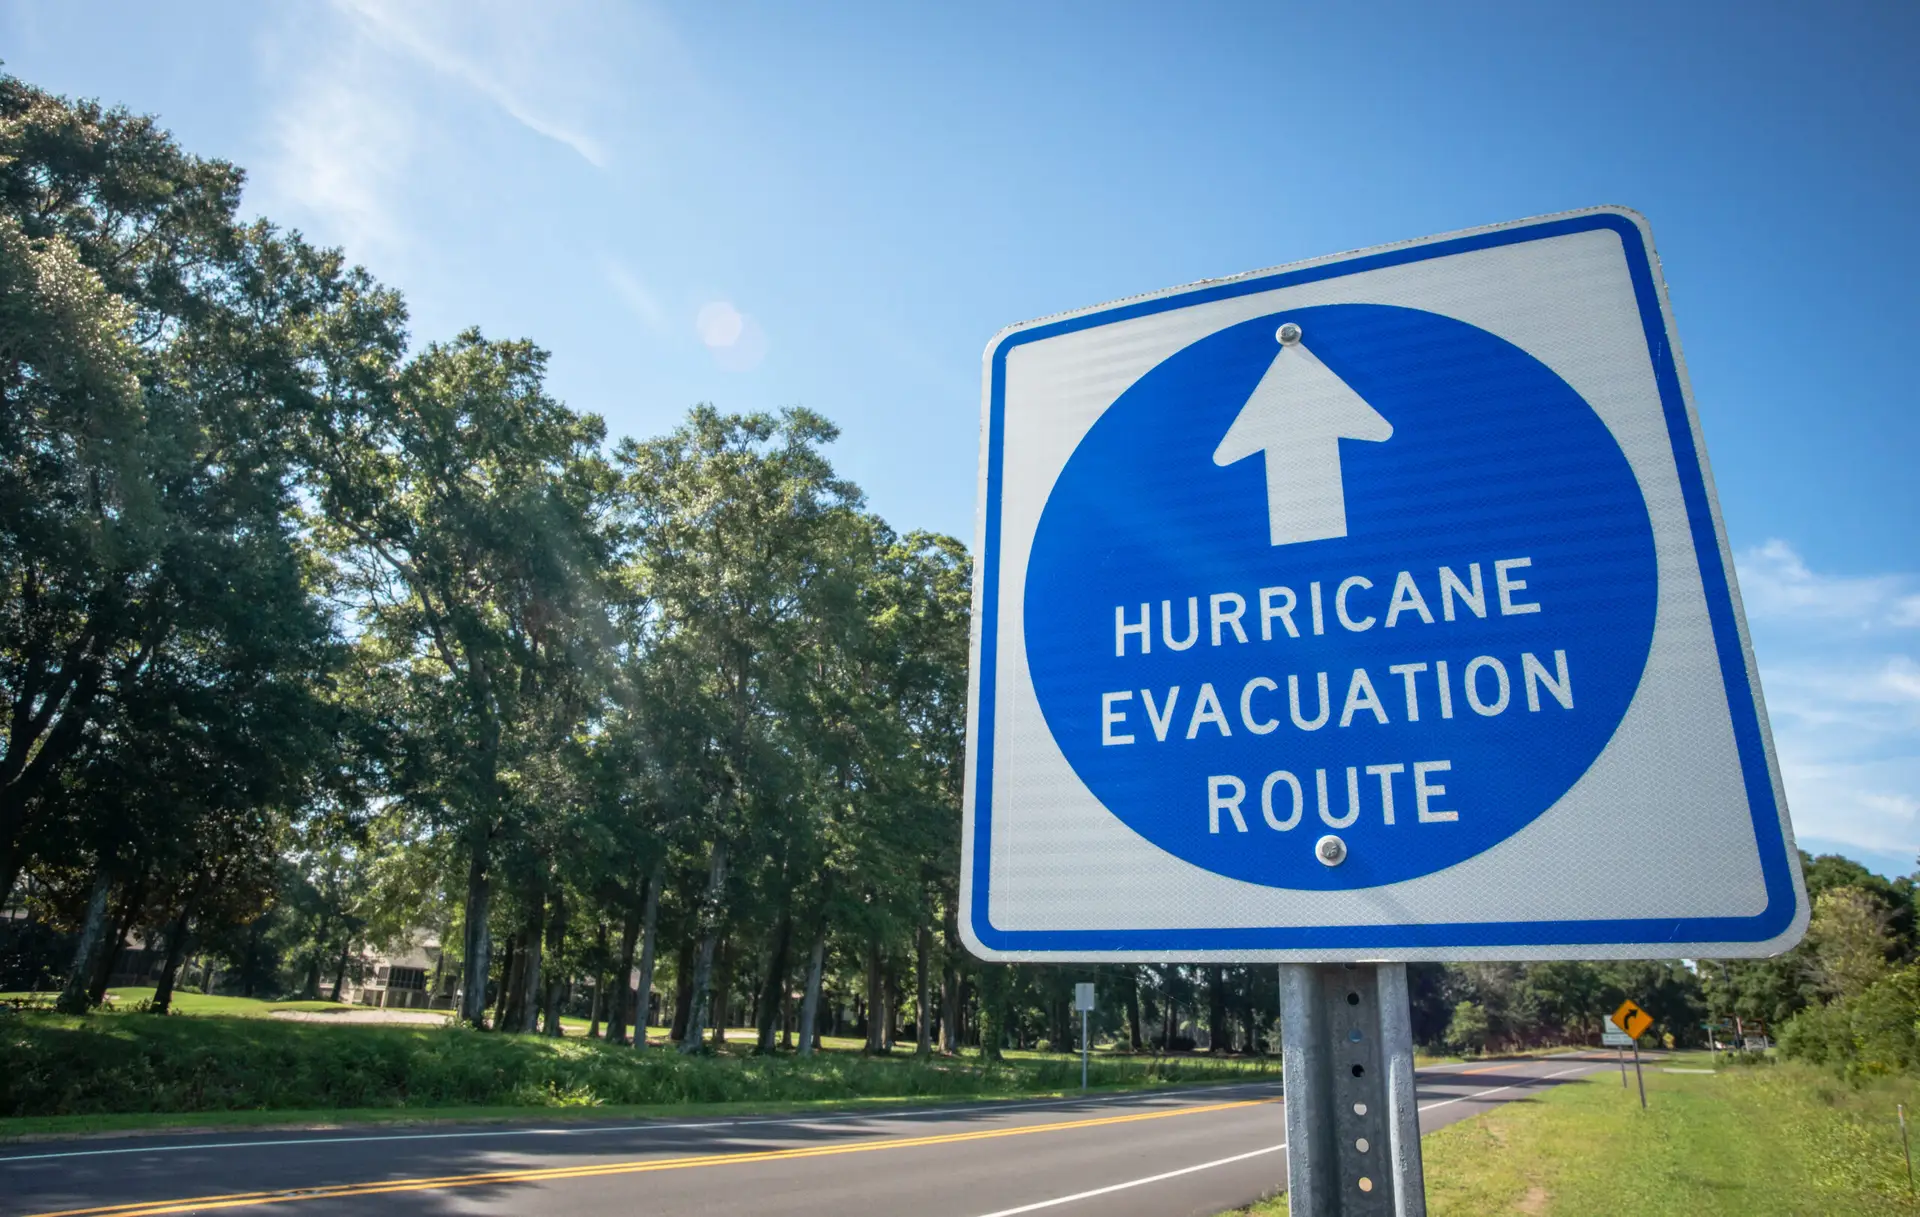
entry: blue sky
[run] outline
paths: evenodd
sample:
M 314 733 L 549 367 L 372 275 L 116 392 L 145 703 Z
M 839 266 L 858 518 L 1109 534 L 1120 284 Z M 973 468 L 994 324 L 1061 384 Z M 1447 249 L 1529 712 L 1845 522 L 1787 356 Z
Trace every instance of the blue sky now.
M 1920 237 L 1913 205 L 1920 163 L 1920 9 L 1908 4 L 1466 5 L 735 5 L 324 0 L 172 6 L 7 0 L 0 8 L 0 58 L 37 84 L 157 113 L 191 150 L 236 160 L 252 173 L 246 205 L 358 259 L 408 295 L 419 342 L 474 324 L 549 347 L 556 393 L 636 436 L 664 431 L 695 401 L 740 410 L 804 403 L 843 425 L 837 460 L 895 525 L 973 535 L 980 348 L 1004 324 L 1159 287 L 1400 239 L 1597 203 L 1627 203 L 1649 216 L 1658 239 L 1742 581 L 1801 843 L 1907 874 L 1920 850 L 1920 420 L 1909 366 L 1920 343 Z

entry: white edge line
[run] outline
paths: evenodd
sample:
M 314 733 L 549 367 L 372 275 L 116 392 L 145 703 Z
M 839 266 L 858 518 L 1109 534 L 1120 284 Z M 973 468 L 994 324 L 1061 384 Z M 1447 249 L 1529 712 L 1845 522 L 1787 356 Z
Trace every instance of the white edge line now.
M 0 1167 L 15 1163 L 97 1156 L 171 1153 L 233 1149 L 269 1149 L 279 1147 L 515 1137 L 567 1136 L 759 1126 L 802 1126 L 861 1120 L 879 1120 L 974 1112 L 989 1115 L 1002 1112 L 1191 1095 L 1279 1084 L 1275 1081 L 1234 1083 L 1156 1091 L 1140 1091 L 1067 1099 L 1005 1103 L 986 1102 L 925 1108 L 804 1116 L 673 1123 L 650 1123 L 608 1126 L 527 1128 L 457 1132 L 269 1139 L 79 1150 L 0 1156 Z
M 1153 1183 L 1225 1165 L 1284 1150 L 1287 1143 L 1281 1143 L 1240 1154 L 1124 1182 L 982 1215 L 982 1217 L 1011 1217 Z
M 981 1215 L 981 1217 L 1011 1217 L 1092 1198 L 1242 1161 L 1283 1150 L 1287 1147 L 1286 1141 L 1275 1145 L 1162 1173 Z M 1519 1087 L 1525 1083 L 1514 1083 L 1427 1105 L 1417 1110 L 1423 1112 Z M 1553 1079 L 1592 1066 L 1584 1064 L 1528 1080 L 1539 1082 Z
M 1418 1108 L 1419 1112 L 1423 1113 L 1456 1103 L 1468 1101 L 1504 1091 L 1518 1088 L 1530 1082 L 1543 1082 L 1585 1069 L 1595 1069 L 1605 1067 L 1586 1063 L 1549 1074 L 1530 1078 L 1525 1082 L 1509 1084 L 1425 1105 Z

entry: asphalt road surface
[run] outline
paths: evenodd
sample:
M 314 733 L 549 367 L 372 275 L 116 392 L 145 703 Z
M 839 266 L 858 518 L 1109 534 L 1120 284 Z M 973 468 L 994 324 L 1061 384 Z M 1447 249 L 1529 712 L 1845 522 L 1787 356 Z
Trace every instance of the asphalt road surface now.
M 0 1147 L 0 1217 L 147 1217 L 228 1210 L 283 1211 L 287 1217 L 361 1217 L 365 1214 L 492 1214 L 534 1217 L 603 1213 L 672 1217 L 766 1217 L 770 1214 L 947 1217 L 1209 1215 L 1253 1201 L 1285 1184 L 1284 1117 L 1277 1085 L 1255 1084 L 1092 1098 L 780 1117 L 517 1126 L 417 1126 L 411 1130 L 185 1134 L 68 1142 L 32 1142 Z M 1614 1064 L 1609 1058 L 1559 1057 L 1430 1068 L 1418 1074 L 1422 1128 L 1427 1131 Z

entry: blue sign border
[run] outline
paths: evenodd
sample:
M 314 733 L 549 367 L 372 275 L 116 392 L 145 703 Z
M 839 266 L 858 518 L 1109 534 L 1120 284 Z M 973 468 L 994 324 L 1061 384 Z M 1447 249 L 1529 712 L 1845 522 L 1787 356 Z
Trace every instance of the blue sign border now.
M 1595 212 L 1517 225 L 1146 299 L 1013 332 L 998 340 L 991 354 L 978 688 L 974 769 L 970 931 L 982 946 L 998 952 L 1133 954 L 1191 951 L 1357 951 L 1680 943 L 1759 943 L 1785 933 L 1799 909 L 1765 744 L 1707 487 L 1643 232 L 1630 218 L 1614 212 Z M 1768 905 L 1755 916 L 1443 923 L 1434 924 L 1090 930 L 1001 930 L 989 918 L 992 810 L 1006 358 L 1018 345 L 1179 308 L 1445 256 L 1596 230 L 1610 230 L 1621 238 L 1658 386 L 1702 581 L 1759 852 Z

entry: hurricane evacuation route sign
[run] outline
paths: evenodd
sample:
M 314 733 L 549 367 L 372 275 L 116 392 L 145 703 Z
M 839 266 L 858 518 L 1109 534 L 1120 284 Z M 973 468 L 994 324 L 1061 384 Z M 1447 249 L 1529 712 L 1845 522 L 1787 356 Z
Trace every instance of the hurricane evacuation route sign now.
M 1648 228 L 1636 213 L 1604 208 L 1489 228 L 1191 286 L 1011 328 L 988 347 L 963 892 L 965 934 L 980 955 L 1016 959 L 1349 960 L 1759 955 L 1784 950 L 1803 932 L 1806 900 L 1732 568 Z

